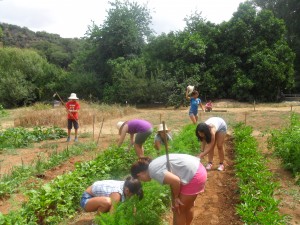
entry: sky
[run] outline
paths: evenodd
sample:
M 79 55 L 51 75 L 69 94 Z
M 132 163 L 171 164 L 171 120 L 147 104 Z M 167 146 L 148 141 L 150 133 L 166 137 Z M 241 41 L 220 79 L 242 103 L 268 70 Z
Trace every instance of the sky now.
M 40 31 L 57 34 L 64 38 L 78 38 L 83 37 L 88 29 L 88 26 L 92 24 L 92 20 L 97 25 L 102 25 L 107 16 L 107 11 L 110 5 L 107 0 L 0 0 L 0 22 L 25 27 L 35 32 Z M 185 26 L 184 18 L 193 14 L 196 10 L 201 13 L 202 17 L 209 21 L 217 24 L 229 20 L 237 9 L 240 3 L 246 0 L 133 0 L 141 5 L 147 4 L 147 8 L 151 10 L 152 22 L 151 27 L 158 36 L 161 32 L 168 33 L 171 31 L 177 31 L 182 30 Z

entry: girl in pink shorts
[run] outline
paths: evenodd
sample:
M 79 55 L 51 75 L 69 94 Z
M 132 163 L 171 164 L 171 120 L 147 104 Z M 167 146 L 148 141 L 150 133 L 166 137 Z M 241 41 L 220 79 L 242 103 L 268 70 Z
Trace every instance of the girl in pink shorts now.
M 137 162 L 132 165 L 131 170 L 131 174 L 133 177 L 145 182 L 149 181 L 153 179 L 157 181 L 161 184 L 167 184 L 171 186 L 172 193 L 174 220 L 174 224 L 187 225 L 191 224 L 194 216 L 192 208 L 194 207 L 194 202 L 198 194 L 204 191 L 206 179 L 207 179 L 207 172 L 204 166 L 200 162 L 199 158 L 186 154 L 169 154 L 169 160 L 168 162 L 165 155 L 159 157 L 153 160 L 151 158 L 147 157 L 140 158 Z

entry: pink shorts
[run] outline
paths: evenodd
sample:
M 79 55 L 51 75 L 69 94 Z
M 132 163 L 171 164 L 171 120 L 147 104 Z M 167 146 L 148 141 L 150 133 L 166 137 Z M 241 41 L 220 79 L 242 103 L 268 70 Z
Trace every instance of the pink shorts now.
M 207 172 L 204 166 L 203 166 L 200 162 L 199 167 L 196 173 L 192 179 L 189 183 L 185 185 L 181 184 L 181 186 L 180 193 L 184 195 L 196 195 L 202 192 L 204 192 L 206 180 L 207 180 Z

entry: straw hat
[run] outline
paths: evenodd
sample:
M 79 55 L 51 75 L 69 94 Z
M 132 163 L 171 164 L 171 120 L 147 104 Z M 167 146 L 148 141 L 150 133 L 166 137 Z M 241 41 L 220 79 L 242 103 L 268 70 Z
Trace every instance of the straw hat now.
M 191 94 L 193 92 L 194 88 L 194 86 L 189 85 L 188 87 L 187 85 L 188 94 Z
M 67 99 L 74 100 L 78 100 L 79 98 L 78 99 L 75 93 L 71 93 L 70 97 Z
M 163 128 L 163 124 L 160 124 L 158 130 L 159 131 L 163 131 L 164 129 Z M 168 129 L 166 123 L 165 126 L 165 130 L 168 131 L 170 130 Z
M 120 134 L 120 129 L 125 122 L 121 121 L 119 121 L 116 126 L 117 126 L 117 128 L 119 131 Z

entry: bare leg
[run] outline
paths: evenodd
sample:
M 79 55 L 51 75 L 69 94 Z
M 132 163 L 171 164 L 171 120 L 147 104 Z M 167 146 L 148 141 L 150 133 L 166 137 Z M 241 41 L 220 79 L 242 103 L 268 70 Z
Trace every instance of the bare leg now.
M 196 120 L 195 125 L 197 123 L 198 119 L 198 115 L 195 116 L 195 122 Z
M 220 132 L 216 133 L 216 142 L 218 150 L 219 157 L 220 161 L 220 163 L 223 163 L 224 159 L 224 147 L 223 147 L 225 139 L 226 133 L 224 132 Z
M 139 158 L 144 156 L 144 151 L 143 146 L 135 143 L 134 145 L 136 153 Z
M 180 199 L 183 203 L 185 205 L 181 205 L 179 208 L 180 212 L 174 212 L 176 218 L 173 225 L 190 225 L 193 219 L 194 215 L 193 209 L 194 205 L 194 202 L 197 196 L 198 195 L 180 195 Z
M 78 134 L 78 129 L 75 129 L 75 137 L 79 137 L 77 136 Z
M 215 144 L 214 145 L 214 146 L 210 152 L 208 154 L 208 161 L 212 163 L 213 163 L 214 152 Z
M 195 124 L 197 123 L 197 120 L 194 115 L 190 115 L 190 118 L 194 125 Z
M 96 212 L 94 211 L 103 212 L 108 212 L 110 209 L 112 205 L 111 199 L 108 197 L 94 197 L 90 199 L 89 199 L 85 207 L 85 211 L 88 212 Z

